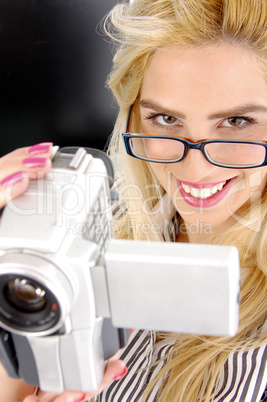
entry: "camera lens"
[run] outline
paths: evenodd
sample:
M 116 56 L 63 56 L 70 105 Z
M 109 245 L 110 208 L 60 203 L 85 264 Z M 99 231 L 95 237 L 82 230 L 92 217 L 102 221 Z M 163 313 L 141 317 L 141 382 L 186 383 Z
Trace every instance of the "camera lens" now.
M 70 303 L 72 299 L 72 287 L 68 278 L 60 268 L 49 260 L 38 255 L 34 255 L 22 252 L 9 252 L 0 256 L 0 326 L 10 331 L 20 334 L 53 334 L 62 327 L 65 318 L 70 310 Z
M 21 311 L 34 312 L 42 310 L 46 304 L 46 292 L 39 285 L 34 283 L 28 279 L 22 278 L 15 278 L 8 282 L 4 289 L 4 293 L 7 300 L 16 308 Z
M 0 276 L 0 322 L 8 327 L 5 328 L 18 331 L 35 332 L 52 331 L 59 321 L 60 320 L 61 310 L 57 299 L 53 292 L 40 281 L 33 278 L 17 274 L 5 274 Z

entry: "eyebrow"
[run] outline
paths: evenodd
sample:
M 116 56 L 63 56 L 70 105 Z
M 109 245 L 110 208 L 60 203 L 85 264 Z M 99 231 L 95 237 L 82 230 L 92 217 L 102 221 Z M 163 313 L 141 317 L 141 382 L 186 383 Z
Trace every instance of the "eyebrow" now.
M 240 105 L 230 109 L 222 111 L 215 112 L 208 116 L 209 121 L 214 119 L 231 117 L 240 116 L 244 115 L 248 113 L 267 113 L 267 107 L 263 105 L 251 104 L 243 104 L 245 105 Z M 144 99 L 139 102 L 141 107 L 155 110 L 159 113 L 185 119 L 186 115 L 177 110 L 166 108 L 153 100 L 148 99 Z
M 245 115 L 248 113 L 266 113 L 267 111 L 267 107 L 262 105 L 252 104 L 244 104 L 246 105 L 241 105 L 228 110 L 222 111 L 217 112 L 208 116 L 209 119 L 211 120 L 215 119 L 220 118 L 232 117 Z
M 143 99 L 139 101 L 140 106 L 144 108 L 152 109 L 159 113 L 172 116 L 178 116 L 176 117 L 181 118 L 185 119 L 186 116 L 182 113 L 176 110 L 171 110 L 173 109 L 166 108 L 155 101 L 153 100 L 147 99 Z

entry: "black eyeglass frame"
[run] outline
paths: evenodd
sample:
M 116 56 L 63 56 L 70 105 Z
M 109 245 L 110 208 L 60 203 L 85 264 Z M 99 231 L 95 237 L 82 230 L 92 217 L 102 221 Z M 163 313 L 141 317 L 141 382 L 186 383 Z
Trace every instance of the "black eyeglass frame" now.
M 192 142 L 184 138 L 180 138 L 165 136 L 150 135 L 136 134 L 125 132 L 122 135 L 122 136 L 127 154 L 131 156 L 147 162 L 160 163 L 168 164 L 172 163 L 176 163 L 181 161 L 185 158 L 187 154 L 190 149 L 195 149 L 200 150 L 208 162 L 216 166 L 227 168 L 240 169 L 248 169 L 265 166 L 267 165 L 267 142 L 250 141 L 232 140 L 203 140 L 195 142 Z M 245 144 L 260 145 L 265 148 L 265 156 L 264 161 L 260 164 L 254 165 L 236 166 L 221 164 L 216 162 L 211 159 L 205 149 L 205 146 L 211 143 L 228 143 Z M 130 142 L 131 138 L 145 138 L 166 139 L 177 141 L 183 143 L 184 147 L 184 151 L 183 155 L 179 158 L 174 160 L 168 161 L 161 161 L 143 157 L 135 154 L 131 146 Z

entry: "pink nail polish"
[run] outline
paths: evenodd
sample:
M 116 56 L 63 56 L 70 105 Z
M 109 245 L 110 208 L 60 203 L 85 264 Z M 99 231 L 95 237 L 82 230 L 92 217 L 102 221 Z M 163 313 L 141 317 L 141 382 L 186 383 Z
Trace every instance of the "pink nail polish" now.
M 19 171 L 19 172 L 14 173 L 10 175 L 4 179 L 0 182 L 1 186 L 9 186 L 14 184 L 23 180 L 24 176 L 23 177 L 23 172 Z
M 86 395 L 86 393 L 84 393 L 80 399 L 77 399 L 73 402 L 81 402 L 85 401 Z
M 52 142 L 46 142 L 42 143 L 39 143 L 34 145 L 29 148 L 28 153 L 32 155 L 34 154 L 45 153 L 49 152 L 51 146 L 53 145 Z
M 27 158 L 22 161 L 23 165 L 30 168 L 39 167 L 44 167 L 46 164 L 47 158 L 37 157 L 29 157 L 31 158 Z
M 127 372 L 127 367 L 125 367 L 122 373 L 118 375 L 113 378 L 114 381 L 118 381 L 119 380 L 125 376 Z

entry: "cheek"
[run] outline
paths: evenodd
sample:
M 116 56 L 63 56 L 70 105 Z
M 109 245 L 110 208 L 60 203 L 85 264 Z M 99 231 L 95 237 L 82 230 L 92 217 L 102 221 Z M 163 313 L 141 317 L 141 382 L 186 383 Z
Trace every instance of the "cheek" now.
M 263 180 L 262 178 L 264 190 L 266 190 L 267 186 L 267 167 L 264 167 L 263 170 Z
M 166 169 L 166 165 L 159 164 L 155 163 L 149 163 L 150 167 L 154 174 L 160 182 L 162 185 L 165 181 L 166 183 L 166 178 L 167 174 Z
M 159 182 L 166 192 L 170 195 L 178 188 L 177 186 L 175 177 L 170 170 L 168 164 L 160 164 L 150 163 L 150 168 L 153 172 Z
M 230 211 L 242 206 L 246 206 L 248 207 L 254 203 L 260 200 L 266 190 L 267 180 L 267 168 L 257 168 L 259 169 L 244 170 L 243 172 L 232 187 L 227 197 L 227 205 Z
M 267 182 L 267 167 L 263 167 L 265 168 L 261 168 L 252 170 L 248 170 L 248 171 L 244 173 L 247 189 L 253 192 L 253 191 L 257 191 L 261 193 L 261 195 L 262 195 L 266 188 Z

